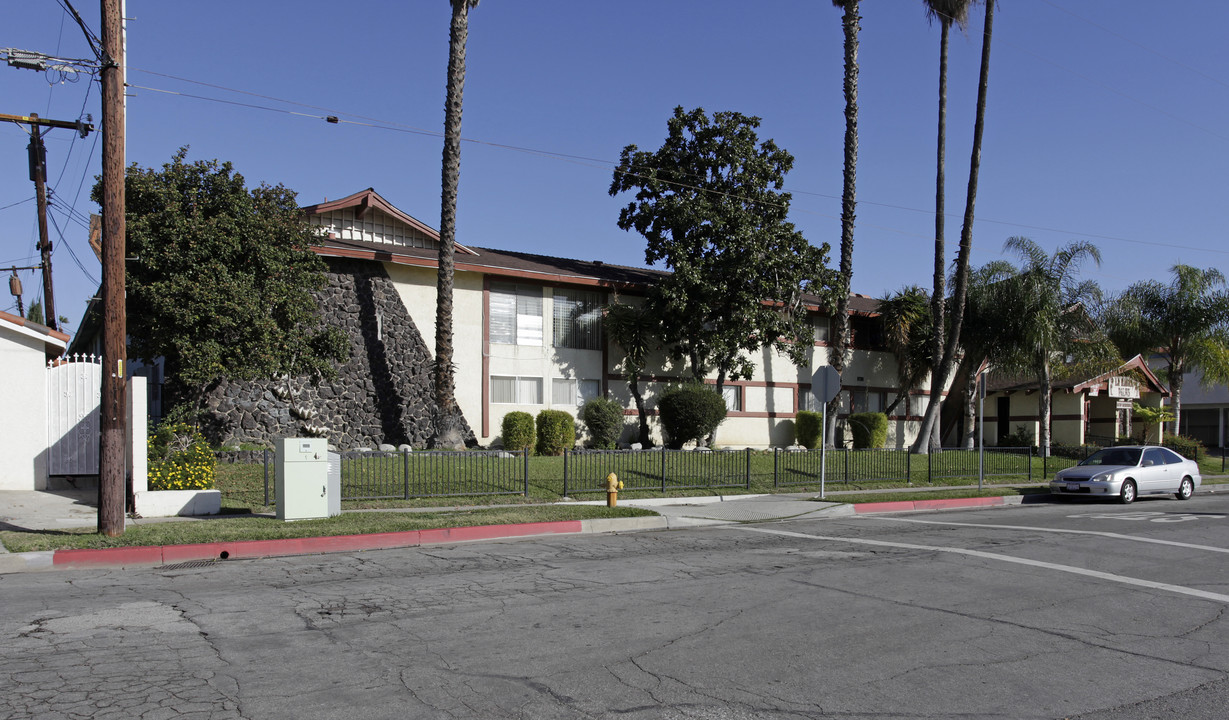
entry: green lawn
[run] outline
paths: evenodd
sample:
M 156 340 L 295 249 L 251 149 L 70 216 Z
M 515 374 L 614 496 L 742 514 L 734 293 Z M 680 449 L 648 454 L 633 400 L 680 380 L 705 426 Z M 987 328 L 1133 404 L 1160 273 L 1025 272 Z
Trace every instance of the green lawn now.
M 131 546 L 191 544 L 225 541 L 258 540 L 348 535 L 445 528 L 623 517 L 652 516 L 653 512 L 636 508 L 572 505 L 482 509 L 442 512 L 354 512 L 331 518 L 288 522 L 265 516 L 223 516 L 200 520 L 158 522 L 129 526 L 121 536 L 112 538 L 99 535 L 94 528 L 34 531 L 1 531 L 0 542 L 11 552 L 41 551 L 69 548 L 101 548 Z

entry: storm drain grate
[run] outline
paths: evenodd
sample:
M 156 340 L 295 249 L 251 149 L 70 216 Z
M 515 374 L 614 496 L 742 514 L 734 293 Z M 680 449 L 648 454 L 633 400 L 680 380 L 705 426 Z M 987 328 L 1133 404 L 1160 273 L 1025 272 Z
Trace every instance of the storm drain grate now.
M 218 560 L 197 560 L 161 566 L 160 569 L 165 570 L 174 570 L 210 567 L 218 564 Z

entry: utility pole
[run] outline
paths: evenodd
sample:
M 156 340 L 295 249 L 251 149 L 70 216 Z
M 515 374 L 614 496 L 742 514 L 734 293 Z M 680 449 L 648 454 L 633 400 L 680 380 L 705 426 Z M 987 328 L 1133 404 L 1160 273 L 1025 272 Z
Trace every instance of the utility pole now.
M 125 236 L 125 158 L 124 55 L 121 0 L 101 0 L 102 54 L 103 65 L 101 71 L 103 148 L 102 152 L 103 216 L 102 244 L 103 360 L 100 411 L 100 451 L 98 533 L 113 537 L 123 534 L 125 526 L 126 393 Z
M 44 294 L 44 306 L 45 324 L 52 329 L 58 329 L 54 301 L 51 260 L 52 245 L 49 239 L 47 216 L 46 173 L 46 151 L 42 138 L 44 131 L 39 128 L 58 128 L 75 129 L 83 139 L 93 129 L 93 125 L 82 121 L 63 121 L 42 119 L 36 114 L 32 113 L 28 116 L 9 115 L 0 113 L 0 119 L 30 125 L 29 163 L 30 179 L 35 183 L 39 229 L 39 240 L 37 247 L 41 254 Z
M 44 295 L 44 318 L 46 326 L 53 330 L 57 329 L 57 316 L 55 310 L 51 260 L 51 243 L 49 237 L 47 218 L 46 173 L 46 151 L 42 139 L 42 132 L 37 125 L 32 125 L 29 151 L 31 180 L 35 182 L 39 231 L 39 241 L 37 248 L 41 254 Z M 36 113 L 30 116 L 37 120 Z

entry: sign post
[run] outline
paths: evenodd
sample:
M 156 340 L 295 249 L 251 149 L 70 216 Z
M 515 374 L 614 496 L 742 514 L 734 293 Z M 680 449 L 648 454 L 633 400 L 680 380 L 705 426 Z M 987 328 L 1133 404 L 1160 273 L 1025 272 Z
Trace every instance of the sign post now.
M 812 394 L 822 407 L 821 435 L 821 499 L 826 499 L 826 470 L 827 404 L 836 397 L 840 390 L 841 379 L 839 373 L 831 366 L 824 365 L 816 370 L 812 378 Z

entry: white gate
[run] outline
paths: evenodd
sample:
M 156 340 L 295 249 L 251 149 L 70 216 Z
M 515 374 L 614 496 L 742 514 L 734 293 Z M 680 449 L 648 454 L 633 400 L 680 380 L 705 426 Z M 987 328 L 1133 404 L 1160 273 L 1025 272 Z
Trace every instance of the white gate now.
M 101 357 L 77 355 L 72 357 L 59 359 L 48 364 L 48 406 L 48 474 L 52 476 L 97 475 L 99 471 L 99 443 L 100 433 L 99 414 L 101 375 Z

